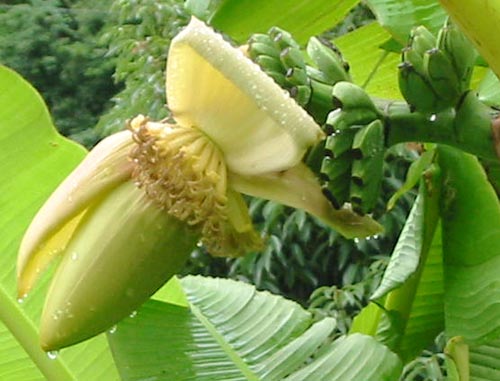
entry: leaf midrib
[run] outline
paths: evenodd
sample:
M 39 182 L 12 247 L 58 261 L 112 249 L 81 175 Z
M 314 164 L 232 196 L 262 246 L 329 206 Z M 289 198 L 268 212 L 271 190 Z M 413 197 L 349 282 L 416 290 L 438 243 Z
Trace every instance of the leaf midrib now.
M 20 308 L 14 300 L 8 294 L 4 288 L 0 288 L 0 304 L 3 308 L 0 308 L 0 321 L 2 321 L 30 357 L 33 362 L 44 375 L 48 379 L 52 381 L 67 381 L 76 380 L 66 366 L 62 363 L 60 359 L 50 359 L 44 351 L 40 348 L 38 340 L 38 333 L 35 327 L 28 317 L 24 313 L 20 312 Z
M 258 377 L 249 367 L 236 351 L 232 348 L 222 335 L 218 332 L 216 327 L 205 317 L 200 309 L 191 303 L 190 307 L 192 312 L 195 316 L 202 324 L 207 330 L 210 335 L 214 338 L 221 348 L 233 362 L 236 366 L 246 378 L 249 381 L 261 381 Z

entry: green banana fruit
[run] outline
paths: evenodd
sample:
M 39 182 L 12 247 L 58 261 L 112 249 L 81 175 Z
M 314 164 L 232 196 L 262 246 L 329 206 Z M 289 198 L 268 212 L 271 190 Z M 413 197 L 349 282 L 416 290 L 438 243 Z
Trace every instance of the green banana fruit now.
M 378 109 L 377 109 L 369 95 L 360 87 L 350 82 L 340 82 L 334 85 L 332 92 L 334 102 L 338 103 L 338 107 L 341 107 L 343 111 L 365 109 L 372 112 L 377 115 L 381 115 Z
M 321 170 L 322 177 L 325 181 L 322 188 L 324 194 L 335 208 L 340 209 L 349 199 L 352 156 L 348 153 L 346 153 L 334 159 L 328 156 L 323 159 Z
M 475 61 L 477 57 L 477 53 L 472 44 L 467 38 L 454 24 L 449 21 L 448 20 L 444 27 L 439 31 L 437 42 L 439 49 L 443 51 L 448 57 L 458 78 L 460 85 L 460 92 L 466 91 L 469 87 L 470 80 L 474 66 Z
M 279 50 L 275 46 L 271 39 L 266 35 L 254 35 L 250 38 L 249 43 L 250 58 L 254 59 L 259 56 L 268 56 L 279 60 Z
M 385 149 L 384 144 L 384 130 L 383 124 L 378 118 L 363 128 L 355 135 L 352 148 L 356 156 L 360 156 L 360 160 L 355 160 L 352 165 L 352 171 L 350 200 L 354 211 L 362 215 L 367 213 L 373 209 L 375 205 L 380 192 L 383 174 L 383 161 Z
M 436 38 L 428 29 L 423 26 L 418 26 L 413 28 L 410 34 L 410 45 L 416 50 L 419 55 L 424 55 L 425 52 L 436 47 Z
M 328 46 L 325 42 L 315 37 L 311 37 L 306 48 L 309 56 L 315 64 L 324 75 L 329 82 L 329 83 L 334 84 L 341 81 L 352 81 L 348 72 L 348 66 L 341 56 L 339 51 L 333 46 Z
M 398 67 L 398 78 L 400 91 L 406 101 L 410 106 L 412 110 L 427 113 L 432 113 L 444 107 L 443 103 L 439 98 L 427 77 L 422 73 L 417 71 L 413 65 L 409 62 L 403 62 Z
M 429 50 L 424 54 L 424 67 L 431 84 L 438 97 L 446 104 L 450 106 L 455 106 L 461 93 L 461 88 L 459 79 L 449 58 L 443 51 L 437 48 Z

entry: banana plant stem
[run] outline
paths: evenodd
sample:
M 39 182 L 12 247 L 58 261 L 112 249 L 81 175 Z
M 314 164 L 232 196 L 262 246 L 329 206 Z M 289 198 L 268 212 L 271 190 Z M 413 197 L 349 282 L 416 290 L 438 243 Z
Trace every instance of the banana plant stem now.
M 386 143 L 387 147 L 404 142 L 420 142 L 437 143 L 449 145 L 482 158 L 497 161 L 499 160 L 495 147 L 497 143 L 492 127 L 492 115 L 485 106 L 474 103 L 474 108 L 465 103 L 464 108 L 455 109 L 450 108 L 434 114 L 424 114 L 412 111 L 406 103 L 400 102 L 388 103 L 384 108 L 386 133 Z

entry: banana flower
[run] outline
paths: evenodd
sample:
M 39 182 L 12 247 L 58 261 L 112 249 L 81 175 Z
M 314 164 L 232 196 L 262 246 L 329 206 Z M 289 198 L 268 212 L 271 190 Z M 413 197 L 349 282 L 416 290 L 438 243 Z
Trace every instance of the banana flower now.
M 269 199 L 306 210 L 348 237 L 373 235 L 381 227 L 367 216 L 361 217 L 346 209 L 334 210 L 324 196 L 314 175 L 301 161 L 307 149 L 323 138 L 323 133 L 310 116 L 238 49 L 232 46 L 202 22 L 194 19 L 171 43 L 167 68 L 167 102 L 172 114 L 171 120 L 156 122 L 140 115 L 129 122 L 129 128 L 100 142 L 54 192 L 36 215 L 23 238 L 18 259 L 18 289 L 20 297 L 27 294 L 40 274 L 55 257 L 62 257 L 50 285 L 41 319 L 40 337 L 43 350 L 54 350 L 80 342 L 108 329 L 136 309 L 181 268 L 196 244 L 201 241 L 213 255 L 236 256 L 261 247 L 261 237 L 253 228 L 242 193 Z

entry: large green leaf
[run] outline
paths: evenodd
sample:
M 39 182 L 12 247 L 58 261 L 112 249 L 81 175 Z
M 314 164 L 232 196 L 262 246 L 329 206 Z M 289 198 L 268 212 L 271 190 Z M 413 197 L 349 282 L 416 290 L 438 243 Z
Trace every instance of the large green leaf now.
M 481 345 L 500 338 L 500 292 L 498 276 L 500 270 L 500 205 L 494 190 L 489 182 L 477 158 L 449 147 L 440 147 L 438 153 L 439 163 L 443 171 L 444 187 L 442 200 L 443 244 L 445 287 L 445 308 L 446 330 L 449 337 L 462 336 L 468 345 Z
M 424 197 L 420 194 L 415 201 L 398 240 L 380 285 L 375 291 L 371 297 L 373 299 L 378 299 L 385 295 L 396 288 L 400 287 L 406 280 L 415 273 L 418 267 L 420 260 L 424 238 Z
M 443 269 L 442 247 L 441 240 L 441 226 L 436 229 L 435 235 L 428 253 L 412 303 L 411 309 L 409 313 L 399 347 L 399 352 L 403 359 L 407 360 L 413 358 L 430 345 L 438 334 L 444 330 L 444 313 L 443 298 L 444 292 Z
M 48 278 L 44 278 L 22 303 L 16 301 L 16 256 L 21 237 L 35 213 L 54 188 L 85 155 L 84 149 L 60 136 L 54 128 L 45 104 L 38 93 L 24 80 L 10 69 L 0 66 L 0 229 L 1 233 L 0 246 L 0 340 L 0 379 L 12 381 L 41 380 L 43 375 L 52 381 L 63 380 L 114 380 L 118 379 L 107 344 L 103 336 L 63 351 L 52 359 L 39 348 L 37 326 L 45 294 Z
M 371 337 L 358 334 L 348 336 L 333 342 L 328 338 L 335 326 L 335 320 L 330 318 L 314 323 L 311 315 L 295 303 L 266 292 L 257 292 L 253 286 L 230 280 L 189 276 L 181 280 L 191 308 L 153 301 L 146 303 L 136 316 L 120 323 L 115 333 L 109 335 L 115 358 L 123 380 L 195 380 L 199 381 L 218 380 L 314 381 L 357 380 L 396 380 L 401 372 L 401 363 L 397 356 Z
M 358 0 L 238 0 L 225 0 L 218 5 L 209 19 L 210 24 L 230 35 L 235 41 L 245 42 L 252 33 L 263 33 L 273 26 L 278 26 L 290 32 L 299 43 L 304 43 L 312 36 L 331 28 L 341 21 L 349 11 L 360 1 Z
M 412 358 L 431 344 L 437 334 L 443 330 L 443 273 L 441 239 L 441 230 L 438 226 L 441 175 L 439 171 L 434 165 L 425 174 L 425 181 L 421 181 L 419 194 L 407 220 L 380 285 L 372 297 L 378 304 L 373 303 L 364 309 L 354 320 L 351 332 L 360 332 L 373 335 L 386 344 L 406 361 Z
M 382 28 L 378 22 L 373 22 L 335 39 L 335 43 L 339 48 L 350 66 L 350 73 L 355 83 L 364 87 L 367 92 L 372 96 L 391 99 L 401 99 L 398 83 L 396 69 L 400 61 L 400 55 L 395 53 L 389 52 L 380 47 L 390 38 L 390 34 L 386 30 Z
M 423 25 L 433 32 L 437 32 L 442 26 L 445 20 L 446 14 L 439 4 L 438 0 L 367 0 L 367 3 L 374 13 L 380 24 L 390 32 L 394 39 L 405 46 L 411 30 L 414 26 Z
M 470 369 L 471 381 L 495 381 L 500 380 L 500 339 L 496 339 L 484 345 L 478 346 L 474 346 L 469 349 Z

